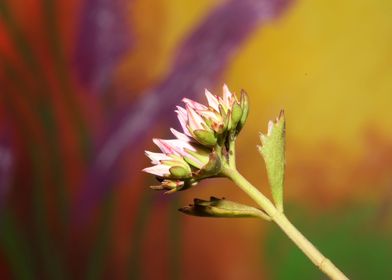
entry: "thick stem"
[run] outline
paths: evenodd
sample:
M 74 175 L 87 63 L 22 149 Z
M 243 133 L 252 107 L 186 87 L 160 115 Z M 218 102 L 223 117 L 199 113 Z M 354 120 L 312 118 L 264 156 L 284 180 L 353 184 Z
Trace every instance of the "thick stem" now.
M 303 236 L 301 232 L 292 224 L 282 212 L 278 211 L 271 201 L 260 192 L 241 175 L 236 169 L 227 168 L 222 172 L 246 193 L 256 202 L 287 235 L 304 253 L 318 268 L 333 280 L 344 280 L 348 279 L 331 261 L 321 254 L 319 250 Z

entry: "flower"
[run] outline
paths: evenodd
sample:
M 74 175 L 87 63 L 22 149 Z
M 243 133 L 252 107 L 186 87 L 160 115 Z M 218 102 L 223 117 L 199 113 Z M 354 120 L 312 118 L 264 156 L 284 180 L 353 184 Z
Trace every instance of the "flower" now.
M 177 139 L 153 139 L 153 142 L 158 146 L 162 153 L 158 153 L 147 151 L 145 153 L 147 157 L 149 157 L 153 166 L 144 168 L 143 171 L 157 176 L 161 180 L 161 185 L 152 187 L 155 189 L 164 189 L 170 192 L 182 189 L 196 183 L 193 179 L 195 170 L 201 170 L 209 161 L 209 156 L 210 152 L 194 142 L 186 135 L 172 128 L 171 131 L 176 138 Z
M 178 106 L 175 111 L 183 131 L 183 133 L 171 128 L 171 132 L 175 137 L 175 139 L 153 139 L 153 141 L 162 152 L 157 153 L 146 151 L 146 155 L 150 158 L 153 165 L 142 170 L 158 177 L 161 184 L 152 188 L 157 189 L 163 189 L 171 192 L 184 189 L 196 184 L 198 181 L 207 177 L 218 176 L 222 166 L 222 162 L 227 160 L 228 153 L 226 149 L 228 146 L 228 141 L 233 141 L 245 122 L 248 111 L 247 94 L 242 90 L 240 102 L 234 94 L 233 95 L 225 84 L 223 87 L 223 96 L 219 97 L 214 95 L 206 89 L 205 94 L 207 101 L 207 105 L 202 104 L 187 98 L 183 98 L 184 107 Z

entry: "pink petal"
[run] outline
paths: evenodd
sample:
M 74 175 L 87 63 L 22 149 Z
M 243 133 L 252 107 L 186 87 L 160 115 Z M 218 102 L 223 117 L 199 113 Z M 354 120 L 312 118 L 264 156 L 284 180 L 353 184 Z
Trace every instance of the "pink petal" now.
M 195 148 L 187 141 L 185 141 L 177 139 L 171 139 L 167 140 L 163 139 L 153 139 L 153 142 L 160 148 L 162 152 L 168 155 L 173 154 L 179 155 L 181 156 L 185 156 L 189 155 L 184 151 L 184 147 L 190 150 L 195 151 Z
M 199 114 L 205 117 L 210 119 L 215 122 L 222 122 L 222 120 L 221 116 L 214 112 L 209 110 L 201 110 L 203 111 L 198 111 Z
M 169 139 L 171 140 L 162 140 L 165 144 L 171 147 L 174 152 L 174 154 L 183 157 L 187 157 L 191 159 L 195 162 L 200 164 L 200 166 L 202 166 L 206 163 L 201 162 L 200 160 L 196 158 L 192 155 L 188 153 L 185 149 L 192 151 L 197 152 L 196 148 L 189 144 L 188 142 L 174 139 Z
M 205 110 L 208 108 L 202 104 L 187 98 L 183 98 L 182 100 L 185 104 L 190 106 L 191 107 L 196 110 Z
M 169 175 L 170 173 L 169 168 L 170 170 L 170 166 L 165 165 L 161 164 L 156 165 L 151 167 L 144 168 L 142 171 L 155 175 L 162 177 L 166 175 Z
M 200 129 L 204 129 L 203 128 L 202 124 L 205 123 L 204 121 L 199 114 L 197 114 L 193 108 L 187 105 L 186 107 L 188 115 L 188 124 L 192 130 Z
M 231 101 L 233 97 L 232 98 L 232 94 L 229 90 L 227 85 L 225 83 L 223 86 L 223 100 L 225 104 L 228 108 L 231 108 L 232 102 L 233 101 Z
M 179 106 L 177 106 L 177 110 L 175 110 L 176 113 L 183 131 L 186 135 L 191 136 L 191 135 L 187 127 L 188 116 L 187 115 L 187 111 L 183 108 Z
M 174 152 L 172 148 L 168 145 L 161 139 L 154 138 L 153 141 L 160 149 L 163 153 L 168 154 L 173 154 Z
M 190 138 L 186 135 L 185 134 L 178 131 L 173 128 L 170 129 L 170 130 L 175 137 L 180 140 L 189 142 L 193 139 Z
M 217 98 L 210 92 L 206 89 L 205 90 L 205 95 L 207 99 L 209 106 L 211 107 L 218 112 L 219 112 L 219 103 Z
M 167 140 L 161 139 L 161 142 L 168 147 L 173 150 L 175 154 L 183 155 L 187 155 L 187 154 L 184 150 L 184 148 L 186 148 L 190 150 L 195 151 L 195 148 L 187 141 L 185 141 L 177 139 L 171 139 Z

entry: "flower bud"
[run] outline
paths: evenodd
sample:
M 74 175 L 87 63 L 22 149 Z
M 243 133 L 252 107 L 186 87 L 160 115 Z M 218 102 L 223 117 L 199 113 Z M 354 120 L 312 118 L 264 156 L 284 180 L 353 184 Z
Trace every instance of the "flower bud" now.
M 181 166 L 174 166 L 169 169 L 170 173 L 173 177 L 177 179 L 182 179 L 189 178 L 193 175 L 192 174 L 189 169 L 188 171 L 186 168 L 185 168 Z
M 213 132 L 208 130 L 197 129 L 197 130 L 192 131 L 194 137 L 196 141 L 205 146 L 212 147 L 216 145 L 217 141 L 217 139 Z
M 231 201 L 225 200 L 224 198 L 220 199 L 215 197 L 211 197 L 209 201 L 204 200 L 200 199 L 194 199 L 194 204 L 180 208 L 179 210 L 183 213 L 188 215 L 205 217 L 226 218 L 246 218 L 251 217 L 262 218 L 267 220 L 271 220 L 269 216 L 261 210 L 250 206 Z
M 197 184 L 197 182 L 193 180 L 192 179 L 183 181 L 177 180 L 172 180 L 166 179 L 162 181 L 160 185 L 156 186 L 150 186 L 151 189 L 160 191 L 162 190 L 166 190 L 165 194 L 170 194 L 178 191 L 182 191 L 187 189 Z
M 236 102 L 235 101 L 232 107 L 231 118 L 231 123 L 232 129 L 236 129 L 237 125 L 241 119 L 243 112 L 243 111 L 240 105 Z
M 243 90 L 241 90 L 240 104 L 242 111 L 241 119 L 240 120 L 237 127 L 237 133 L 241 132 L 240 131 L 243 127 L 244 126 L 248 116 L 249 110 L 249 101 L 247 93 Z

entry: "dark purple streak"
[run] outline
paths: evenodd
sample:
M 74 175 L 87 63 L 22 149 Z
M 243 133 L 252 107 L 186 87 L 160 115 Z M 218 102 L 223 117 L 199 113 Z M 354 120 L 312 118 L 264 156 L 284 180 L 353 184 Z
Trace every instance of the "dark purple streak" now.
M 129 51 L 132 43 L 130 30 L 126 20 L 126 10 L 124 6 L 129 1 L 119 0 L 86 0 L 81 13 L 79 25 L 81 28 L 78 35 L 74 59 L 75 70 L 81 83 L 96 94 L 102 94 L 109 85 L 112 78 L 111 73 L 124 54 Z

